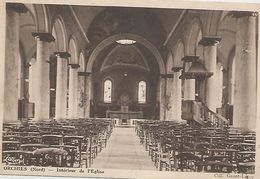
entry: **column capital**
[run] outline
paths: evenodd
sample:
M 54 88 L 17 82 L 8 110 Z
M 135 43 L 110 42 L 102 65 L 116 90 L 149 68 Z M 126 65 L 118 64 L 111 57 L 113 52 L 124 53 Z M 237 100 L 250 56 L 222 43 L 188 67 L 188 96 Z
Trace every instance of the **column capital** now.
M 193 62 L 198 60 L 200 58 L 197 56 L 184 56 L 181 60 L 184 62 Z
M 199 42 L 200 45 L 207 46 L 213 46 L 217 44 L 221 41 L 221 37 L 215 36 L 206 36 L 202 38 Z
M 68 65 L 72 67 L 70 68 L 76 69 L 80 67 L 80 65 L 78 64 L 70 64 Z
M 56 56 L 64 59 L 69 59 L 67 58 L 71 57 L 71 54 L 67 52 L 54 52 L 55 57 Z
M 231 16 L 231 17 L 238 18 L 247 17 L 251 16 L 254 17 L 258 16 L 258 12 L 252 11 L 231 11 L 227 14 Z
M 172 67 L 172 71 L 177 72 L 178 72 L 183 69 L 183 67 L 177 66 L 176 67 Z
M 44 32 L 32 32 L 32 36 L 36 38 L 38 38 L 42 41 L 47 42 L 51 42 L 55 41 L 55 39 L 52 35 L 52 34 Z
M 28 10 L 24 4 L 20 3 L 6 3 L 6 9 L 12 11 L 19 13 L 26 13 Z
M 90 72 L 78 72 L 78 76 L 89 76 L 93 73 Z
M 163 79 L 169 78 L 173 78 L 173 74 L 160 74 L 161 78 L 165 78 Z

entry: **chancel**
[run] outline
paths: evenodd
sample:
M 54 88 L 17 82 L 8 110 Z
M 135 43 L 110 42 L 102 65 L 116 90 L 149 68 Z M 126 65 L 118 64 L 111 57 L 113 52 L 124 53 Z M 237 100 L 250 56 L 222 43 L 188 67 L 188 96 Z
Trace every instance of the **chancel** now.
M 257 93 L 257 60 L 258 13 L 245 11 L 143 8 L 133 7 L 112 7 L 68 5 L 6 3 L 6 38 L 4 66 L 1 72 L 1 117 L 3 123 L 2 142 L 2 164 L 7 165 L 95 168 L 108 169 L 184 171 L 226 173 L 255 173 L 255 137 Z

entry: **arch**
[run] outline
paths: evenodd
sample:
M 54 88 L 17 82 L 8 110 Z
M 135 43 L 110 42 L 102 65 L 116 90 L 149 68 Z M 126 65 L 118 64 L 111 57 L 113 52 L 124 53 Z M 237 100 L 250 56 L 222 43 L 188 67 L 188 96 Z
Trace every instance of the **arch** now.
M 50 32 L 52 30 L 50 29 L 49 28 L 49 22 L 48 13 L 49 15 L 48 11 L 47 6 L 42 4 L 34 4 L 33 6 L 36 13 L 35 12 L 36 22 L 36 31 Z
M 237 31 L 233 28 L 236 27 L 233 25 L 236 25 L 236 18 L 231 17 L 228 13 L 229 12 L 224 12 L 220 15 L 222 16 L 220 17 L 217 29 L 217 33 L 220 33 L 222 31 L 227 31 L 232 34 L 235 34 L 236 32 Z
M 182 39 L 179 39 L 177 42 L 177 44 L 174 50 L 175 53 L 173 54 L 175 54 L 174 59 L 174 66 L 177 67 L 182 66 L 182 62 L 181 60 L 185 55 L 185 51 L 184 44 Z
M 107 38 L 97 45 L 93 52 L 91 54 L 89 60 L 87 64 L 86 71 L 88 72 L 92 72 L 92 68 L 95 60 L 100 52 L 107 46 L 108 46 L 118 40 L 123 39 L 130 39 L 134 40 L 143 45 L 148 49 L 151 51 L 151 52 L 155 57 L 159 66 L 159 69 L 161 74 L 165 74 L 166 71 L 164 62 L 160 53 L 156 47 L 154 45 L 144 38 L 138 35 L 125 33 L 127 34 L 118 34 Z
M 28 63 L 31 58 L 31 54 L 34 54 L 35 52 L 36 42 L 34 38 L 31 33 L 32 31 L 33 33 L 36 29 L 36 19 L 35 15 L 34 8 L 32 5 L 28 4 L 26 4 L 26 7 L 28 11 L 25 13 L 21 13 L 19 19 L 20 19 L 19 26 L 19 34 L 23 34 L 19 36 L 20 46 L 22 46 L 23 50 L 23 57 Z M 30 51 L 33 50 L 35 51 Z
M 33 5 L 31 4 L 24 4 L 28 10 L 28 11 L 32 18 L 34 23 L 36 23 L 36 13 Z
M 68 50 L 71 56 L 70 59 L 70 63 L 74 64 L 78 64 L 78 52 L 77 48 L 78 50 L 76 43 L 77 45 L 76 41 L 77 42 L 76 38 L 73 36 L 72 35 L 69 41 L 69 48 Z
M 169 74 L 172 73 L 172 69 L 174 61 L 173 63 L 173 55 L 171 51 L 169 51 L 167 58 L 166 69 L 167 67 L 166 71 L 168 75 Z
M 79 63 L 80 67 L 79 71 L 84 72 L 85 70 L 85 59 L 83 51 L 81 51 L 79 57 Z
M 204 35 L 217 35 L 218 30 L 220 21 L 223 16 L 223 11 L 209 11 L 207 19 L 206 28 L 205 27 L 206 31 L 205 30 Z
M 202 24 L 202 23 L 199 18 L 196 17 L 191 21 L 190 28 L 189 27 L 187 28 L 191 30 L 188 33 L 187 46 L 186 50 L 186 54 L 193 55 L 195 55 L 198 44 L 197 45 L 198 41 L 198 38 L 199 34 L 203 35 Z
M 202 37 L 202 32 L 203 31 L 199 30 L 196 43 L 197 45 L 195 51 L 195 55 L 201 57 L 199 58 L 204 59 L 203 56 L 203 46 L 201 45 L 199 45 L 199 41 L 201 40 L 203 36 Z
M 52 35 L 54 36 L 55 40 L 56 47 L 57 49 L 55 50 L 60 51 L 67 51 L 67 34 L 65 28 L 64 22 L 61 16 L 59 16 L 59 17 L 55 19 L 52 27 Z
M 102 63 L 100 71 L 102 72 L 103 71 L 111 68 L 112 67 L 120 67 L 126 66 L 129 68 L 131 67 L 138 68 L 147 72 L 151 71 L 150 70 L 149 66 L 146 59 L 143 54 L 138 48 L 134 46 L 124 45 L 118 45 L 112 49 L 108 54 Z M 125 51 L 127 51 L 130 53 L 135 53 L 135 58 L 138 62 L 130 64 L 128 63 L 129 64 L 120 63 L 120 65 L 117 65 L 117 64 L 110 61 L 113 60 L 115 62 L 114 59 L 117 58 L 113 55 L 117 54 L 115 55 L 123 54 L 121 53 Z

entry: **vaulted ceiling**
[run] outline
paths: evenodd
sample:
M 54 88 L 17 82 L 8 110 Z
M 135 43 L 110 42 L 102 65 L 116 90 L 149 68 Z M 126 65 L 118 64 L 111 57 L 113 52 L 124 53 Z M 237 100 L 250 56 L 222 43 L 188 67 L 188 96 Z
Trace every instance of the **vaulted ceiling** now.
M 93 50 L 100 42 L 109 37 L 118 34 L 133 34 L 141 36 L 153 44 L 160 51 L 172 30 L 175 25 L 180 17 L 183 10 L 179 9 L 174 10 L 172 9 L 139 8 L 119 7 L 98 7 L 76 6 L 72 7 L 76 14 L 90 42 L 91 49 Z M 157 65 L 153 55 L 149 50 L 137 42 L 134 46 L 135 49 L 138 50 L 147 62 L 150 70 L 154 72 L 159 70 L 158 69 L 154 69 Z M 114 43 L 109 46 L 103 49 L 96 60 L 94 67 L 95 71 L 99 71 L 103 63 L 107 56 L 113 49 L 117 47 L 116 43 Z
M 73 8 L 79 19 L 79 20 L 87 35 L 87 36 L 92 44 L 96 44 L 104 39 L 109 36 L 120 33 L 131 33 L 142 36 L 159 48 L 163 45 L 168 36 L 180 17 L 183 10 L 179 9 L 174 10 L 172 9 L 164 9 L 146 8 L 106 7 L 97 7 L 77 6 L 73 6 Z

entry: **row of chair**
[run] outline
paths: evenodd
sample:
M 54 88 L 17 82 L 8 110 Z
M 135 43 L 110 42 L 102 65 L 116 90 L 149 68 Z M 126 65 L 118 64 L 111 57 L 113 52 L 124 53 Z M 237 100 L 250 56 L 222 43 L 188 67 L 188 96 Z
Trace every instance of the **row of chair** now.
M 73 119 L 60 122 L 60 121 L 50 120 L 36 123 L 32 121 L 23 121 L 22 123 L 14 124 L 3 124 L 3 132 L 2 151 L 3 155 L 2 159 L 4 163 L 8 165 L 13 164 L 31 166 L 29 165 L 38 166 L 50 166 L 73 167 L 90 167 L 94 159 L 102 149 L 106 147 L 107 142 L 112 132 L 114 125 L 114 121 L 107 119 Z
M 140 143 L 144 145 L 145 149 L 149 152 L 151 159 L 159 170 L 176 171 L 217 172 L 221 173 L 225 172 L 248 173 L 254 173 L 255 161 L 255 132 L 231 127 L 220 128 L 209 126 L 191 126 L 185 123 L 179 123 L 171 121 L 151 121 L 138 121 L 136 127 L 136 132 L 140 139 Z

